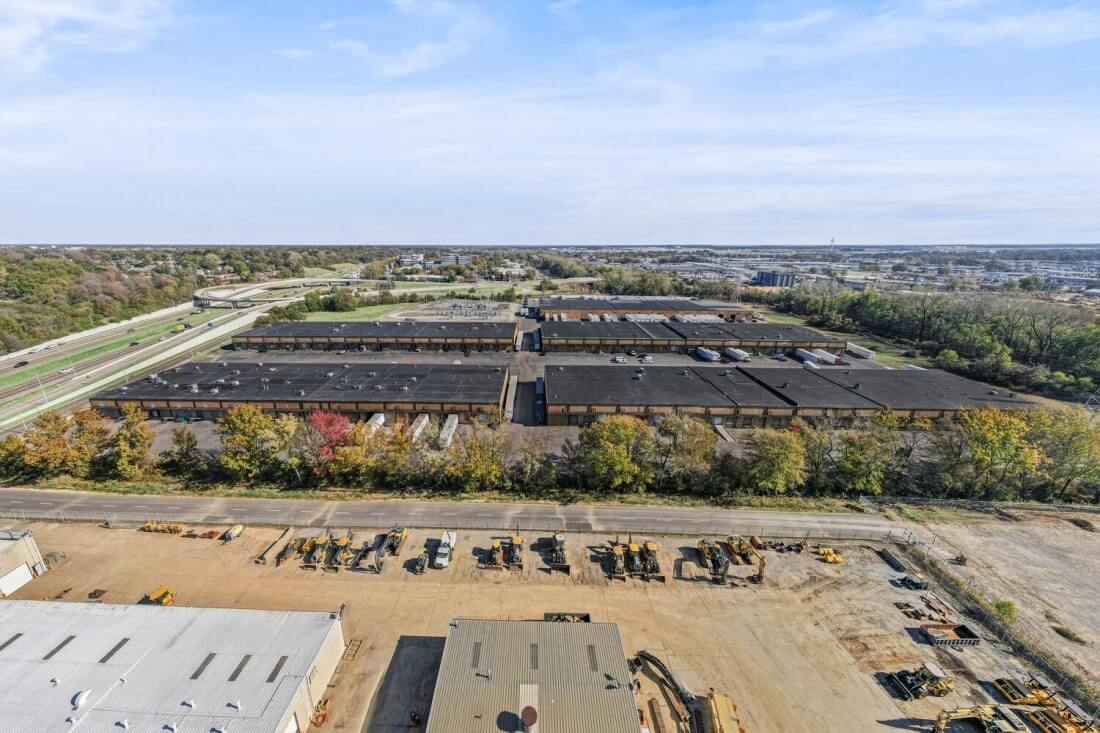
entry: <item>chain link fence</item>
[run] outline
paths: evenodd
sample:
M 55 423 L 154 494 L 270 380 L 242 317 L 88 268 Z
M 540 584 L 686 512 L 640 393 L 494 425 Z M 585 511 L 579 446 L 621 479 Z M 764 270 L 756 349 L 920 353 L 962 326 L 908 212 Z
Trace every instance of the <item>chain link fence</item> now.
M 860 496 L 859 503 L 866 506 L 897 504 L 907 504 L 917 506 L 939 506 L 963 509 L 987 513 L 995 513 L 999 510 L 1095 513 L 1100 514 L 1100 505 L 1090 504 L 1082 504 L 984 501 L 963 499 L 942 499 L 923 497 L 886 496 Z

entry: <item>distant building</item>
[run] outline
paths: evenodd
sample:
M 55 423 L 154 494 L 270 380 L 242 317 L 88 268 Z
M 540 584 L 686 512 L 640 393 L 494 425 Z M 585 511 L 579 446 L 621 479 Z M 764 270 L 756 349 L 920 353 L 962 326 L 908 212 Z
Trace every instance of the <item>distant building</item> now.
M 398 264 L 403 267 L 416 266 L 422 266 L 424 262 L 424 258 L 423 254 L 403 254 L 398 257 Z
M 468 265 L 472 264 L 472 256 L 453 253 L 441 255 L 439 259 L 439 265 L 444 267 L 447 266 L 453 266 Z
M 772 287 L 792 287 L 797 284 L 798 278 L 795 272 L 774 270 L 766 271 L 757 271 L 754 281 L 757 285 Z

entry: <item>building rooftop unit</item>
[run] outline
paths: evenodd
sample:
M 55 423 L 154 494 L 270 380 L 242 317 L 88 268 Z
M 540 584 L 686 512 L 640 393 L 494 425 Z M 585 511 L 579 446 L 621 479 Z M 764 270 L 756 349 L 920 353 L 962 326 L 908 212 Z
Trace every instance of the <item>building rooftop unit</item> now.
M 0 602 L 0 730 L 15 731 L 117 733 L 124 730 L 205 733 L 216 730 L 238 733 L 281 733 L 302 707 L 305 690 L 319 668 L 326 679 L 317 681 L 323 691 L 335 662 L 327 663 L 325 653 L 338 659 L 344 643 L 338 613 L 301 612 L 25 601 Z
M 514 337 L 518 321 L 490 321 L 474 322 L 452 321 L 389 321 L 327 322 L 291 321 L 274 323 L 266 326 L 251 329 L 235 335 L 234 339 L 312 338 L 317 339 L 409 338 L 497 339 L 510 340 Z
M 993 406 L 1005 409 L 1022 409 L 1034 404 L 1007 390 L 999 389 L 943 371 L 935 370 L 895 370 L 879 369 L 833 370 L 818 370 L 814 375 L 840 386 L 885 407 L 904 410 L 953 409 L 978 408 Z
M 216 399 L 227 401 L 272 401 L 292 399 L 305 399 L 321 401 L 453 402 L 492 403 L 498 401 L 508 376 L 507 367 L 486 365 L 331 363 L 281 361 L 277 363 L 251 362 L 192 362 L 93 396 L 91 401 L 100 400 Z
M 631 676 L 617 625 L 608 623 L 576 623 L 458 619 L 451 622 L 436 684 L 427 733 L 494 733 L 501 730 L 522 731 L 521 716 L 525 708 L 533 708 L 538 721 L 527 729 L 545 733 L 639 733 L 640 727 Z

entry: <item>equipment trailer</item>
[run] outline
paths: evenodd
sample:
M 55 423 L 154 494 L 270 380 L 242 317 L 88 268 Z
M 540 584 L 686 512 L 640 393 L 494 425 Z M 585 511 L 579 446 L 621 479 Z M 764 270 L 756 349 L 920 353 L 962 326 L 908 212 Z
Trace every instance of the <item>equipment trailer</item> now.
M 564 533 L 555 533 L 551 539 L 553 543 L 550 554 L 549 567 L 551 572 L 556 571 L 562 572 L 569 576 L 571 568 L 567 560 L 565 538 Z

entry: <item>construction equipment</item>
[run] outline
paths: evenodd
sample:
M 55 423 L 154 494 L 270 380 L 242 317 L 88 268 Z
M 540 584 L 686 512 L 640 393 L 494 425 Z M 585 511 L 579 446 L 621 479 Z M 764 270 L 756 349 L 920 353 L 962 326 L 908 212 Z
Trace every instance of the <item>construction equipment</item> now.
M 644 565 L 642 559 L 642 553 L 641 546 L 633 542 L 631 537 L 626 546 L 625 558 L 626 566 L 626 571 L 630 576 L 640 577 L 644 575 Z
M 564 533 L 555 533 L 552 538 L 552 544 L 549 559 L 549 567 L 551 572 L 556 571 L 562 572 L 569 576 L 571 568 L 567 560 L 565 537 Z
M 280 537 L 269 544 L 260 555 L 255 558 L 255 564 L 265 565 L 267 561 L 267 555 L 286 538 L 292 534 L 294 528 L 287 527 L 280 536 Z M 277 565 L 279 562 L 277 558 Z
M 1009 703 L 1017 705 L 1032 705 L 1048 707 L 1056 706 L 1060 704 L 1052 684 L 1037 675 L 1030 675 L 1024 678 L 1012 677 L 1005 677 L 994 679 L 993 684 Z
M 943 711 L 937 716 L 933 729 L 933 733 L 945 733 L 952 721 L 966 720 L 976 723 L 984 733 L 1028 733 L 1028 727 L 1009 709 L 1001 706 L 985 704 L 967 708 L 958 708 Z
M 353 537 L 353 533 L 349 530 L 342 536 L 338 538 L 334 538 L 329 545 L 322 570 L 329 572 L 338 572 L 342 566 L 346 563 L 351 553 L 351 544 Z
M 303 551 L 302 568 L 305 569 L 316 570 L 324 562 L 331 539 L 331 533 L 327 532 L 323 538 L 312 538 L 312 544 L 307 551 Z
M 177 523 L 150 520 L 145 522 L 141 528 L 141 531 L 150 532 L 174 534 L 181 534 L 184 530 L 184 525 Z
M 524 538 L 517 533 L 506 539 L 503 544 L 504 554 L 504 562 L 505 566 L 512 570 L 523 570 L 523 546 Z
M 749 578 L 753 583 L 763 583 L 765 575 L 766 559 L 751 539 L 756 539 L 759 543 L 759 538 L 751 538 L 748 542 L 734 535 L 729 535 L 724 543 L 732 558 L 738 562 L 743 561 L 751 565 L 755 557 L 758 565 L 758 572 Z
M 291 538 L 285 545 L 280 552 L 276 555 L 275 562 L 276 567 L 280 566 L 291 559 L 300 549 L 305 540 L 297 538 Z
M 175 593 L 167 585 L 161 584 L 150 593 L 146 594 L 139 603 L 146 605 L 160 605 L 164 606 L 173 605 Z
M 362 565 L 363 561 L 367 559 L 374 548 L 374 538 L 367 538 L 362 544 L 352 559 L 349 564 L 349 569 L 355 571 L 361 572 L 367 570 Z
M 233 526 L 224 532 L 221 537 L 223 544 L 232 541 L 241 535 L 245 529 L 243 525 L 239 524 Z
M 424 573 L 428 565 L 429 559 L 427 552 L 421 552 L 416 559 L 413 565 L 412 572 L 417 575 L 420 575 Z
M 489 569 L 504 570 L 504 550 L 502 541 L 496 537 L 492 542 L 488 554 L 487 560 L 478 567 L 485 569 Z
M 1063 701 L 1058 708 L 1044 707 L 1029 711 L 1026 717 L 1043 733 L 1086 733 L 1097 730 L 1097 721 L 1089 718 L 1088 714 L 1078 706 L 1070 702 Z
M 644 579 L 649 580 L 655 580 L 662 583 L 666 581 L 665 575 L 662 572 L 658 557 L 659 550 L 659 546 L 656 542 L 650 541 L 645 541 L 642 545 L 641 550 L 644 575 Z
M 905 670 L 887 675 L 902 697 L 906 700 L 922 699 L 929 696 L 942 697 L 954 690 L 954 681 L 940 666 L 930 663 L 926 663 L 922 666 L 912 670 Z
M 826 564 L 840 564 L 844 562 L 844 558 L 841 554 L 830 547 L 818 547 L 818 554 Z
M 408 535 L 408 529 L 404 527 L 393 527 L 385 536 L 376 549 L 374 561 L 374 571 L 379 573 L 383 570 L 384 559 L 387 554 L 395 557 L 399 556 Z
M 709 570 L 712 582 L 725 584 L 728 574 L 729 561 L 721 551 L 720 547 L 713 541 L 703 538 L 698 541 L 697 546 L 701 565 Z
M 706 697 L 706 710 L 709 720 L 711 733 L 746 733 L 746 729 L 740 725 L 737 707 L 728 696 L 711 690 Z
M 609 573 L 612 579 L 626 580 L 625 548 L 616 537 L 616 539 L 610 546 L 609 563 L 610 561 Z
M 924 590 L 928 589 L 928 583 L 922 576 L 915 574 L 910 574 L 905 576 L 899 581 L 902 586 L 912 590 Z

